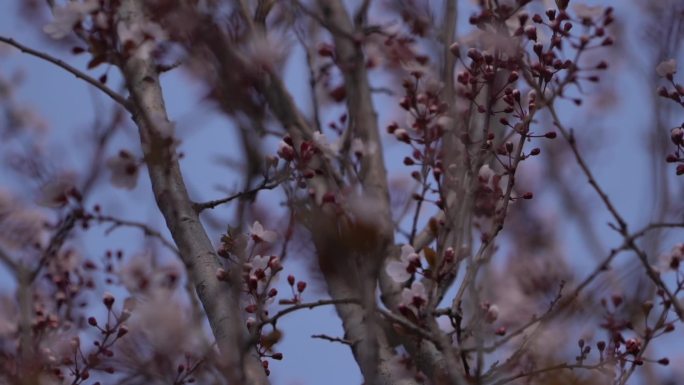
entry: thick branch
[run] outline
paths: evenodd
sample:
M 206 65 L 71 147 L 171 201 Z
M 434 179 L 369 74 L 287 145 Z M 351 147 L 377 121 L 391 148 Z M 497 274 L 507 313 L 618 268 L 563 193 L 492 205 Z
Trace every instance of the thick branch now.
M 231 382 L 250 384 L 269 384 L 264 372 L 257 358 L 250 355 L 243 357 L 240 351 L 247 334 L 239 309 L 239 282 L 222 283 L 216 277 L 216 272 L 221 265 L 210 240 L 189 198 L 172 143 L 172 133 L 168 131 L 169 124 L 155 63 L 150 59 L 132 56 L 123 63 L 122 70 L 133 101 L 133 117 L 138 126 L 155 198 L 173 238 L 182 256 L 206 313 L 222 357 L 226 360 L 227 367 L 236 372 L 227 374 Z M 148 22 L 142 2 L 135 0 L 123 0 L 119 12 L 119 21 L 128 25 L 144 25 Z

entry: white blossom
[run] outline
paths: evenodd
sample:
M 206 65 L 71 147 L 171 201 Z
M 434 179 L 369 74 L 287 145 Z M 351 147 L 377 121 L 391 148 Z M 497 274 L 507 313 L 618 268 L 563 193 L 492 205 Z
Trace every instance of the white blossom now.
M 54 8 L 53 14 L 54 20 L 43 27 L 43 31 L 54 39 L 61 39 L 71 33 L 76 24 L 83 20 L 85 16 L 99 9 L 99 0 L 85 0 L 84 2 L 76 1 L 69 1 L 63 6 L 58 6 Z
M 109 169 L 111 173 L 110 182 L 116 187 L 130 190 L 136 187 L 139 173 L 139 164 L 130 152 L 123 150 L 116 156 L 112 157 L 107 160 L 106 165 Z
M 59 208 L 65 206 L 68 202 L 69 195 L 75 188 L 75 177 L 70 174 L 60 176 L 56 177 L 46 183 L 40 188 L 36 203 L 39 205 L 50 208 Z
M 662 62 L 658 64 L 656 68 L 656 72 L 659 76 L 664 77 L 670 76 L 677 72 L 676 71 L 677 64 L 675 59 L 670 59 L 668 60 L 662 61 Z
M 419 260 L 419 256 L 411 245 L 407 244 L 402 246 L 400 259 L 391 261 L 387 264 L 386 269 L 387 274 L 396 282 L 401 283 L 406 281 L 413 275 L 409 271 L 409 267 L 412 262 Z
M 334 156 L 338 156 L 341 146 L 341 142 L 342 141 L 338 140 L 333 143 L 330 143 L 327 138 L 323 133 L 316 131 L 313 135 L 313 139 L 319 149 Z
M 498 306 L 494 304 L 490 304 L 492 305 L 487 306 L 485 317 L 485 321 L 489 323 L 492 323 L 498 319 L 500 311 Z
M 194 351 L 199 349 L 204 339 L 201 328 L 197 328 L 191 316 L 191 312 L 179 301 L 172 291 L 157 288 L 138 305 L 129 322 L 131 333 L 141 333 L 149 343 L 151 348 L 156 352 L 167 354 Z
M 159 43 L 167 40 L 167 35 L 160 25 L 152 22 L 148 22 L 144 24 L 138 23 L 132 23 L 119 22 L 117 26 L 117 32 L 119 40 L 124 47 L 132 46 L 132 56 L 143 60 L 148 59 L 157 47 Z
M 402 301 L 402 305 L 406 306 L 413 309 L 418 310 L 421 306 L 423 304 L 427 302 L 427 294 L 426 290 L 424 286 L 420 281 L 416 280 L 412 284 L 410 288 L 403 288 L 401 295 Z
M 482 166 L 478 172 L 478 177 L 481 182 L 486 184 L 489 183 L 492 178 L 495 174 L 493 170 L 491 169 L 489 165 L 486 164 Z
M 277 233 L 269 230 L 265 230 L 259 221 L 255 221 L 252 226 L 249 227 L 249 232 L 252 237 L 255 241 L 263 241 L 269 243 L 274 242 L 277 238 Z

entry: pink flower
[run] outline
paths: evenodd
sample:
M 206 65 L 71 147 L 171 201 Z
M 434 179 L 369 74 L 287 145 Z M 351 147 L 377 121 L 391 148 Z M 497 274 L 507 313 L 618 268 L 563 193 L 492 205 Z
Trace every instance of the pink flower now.
M 42 28 L 44 32 L 54 39 L 61 39 L 68 35 L 78 23 L 82 21 L 86 15 L 99 9 L 99 0 L 87 0 L 83 2 L 77 1 L 70 1 L 63 6 L 54 8 L 53 21 Z
M 277 233 L 273 231 L 265 230 L 259 221 L 255 221 L 253 225 L 249 227 L 249 232 L 254 240 L 256 242 L 263 241 L 269 243 L 274 242 L 277 238 Z
M 420 266 L 419 256 L 411 245 L 407 244 L 402 246 L 401 255 L 399 261 L 393 260 L 388 263 L 386 269 L 387 274 L 397 283 L 402 283 L 408 280 L 412 276 L 416 269 L 416 265 Z
M 125 150 L 121 150 L 117 156 L 109 158 L 106 163 L 106 165 L 111 172 L 110 182 L 116 187 L 131 190 L 136 186 L 139 173 L 139 164 L 132 154 Z
M 293 147 L 283 140 L 281 140 L 278 145 L 278 149 L 277 152 L 279 156 L 287 161 L 291 161 L 294 159 L 295 155 L 295 151 Z

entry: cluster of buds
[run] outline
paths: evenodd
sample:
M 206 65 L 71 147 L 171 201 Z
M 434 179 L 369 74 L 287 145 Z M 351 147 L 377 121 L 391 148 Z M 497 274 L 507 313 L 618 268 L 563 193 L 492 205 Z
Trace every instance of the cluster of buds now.
M 291 297 L 286 299 L 281 299 L 279 302 L 280 305 L 294 305 L 302 302 L 302 296 L 307 286 L 306 282 L 301 280 L 297 281 L 294 275 L 288 275 L 287 280 L 289 286 L 291 290 Z
M 670 132 L 670 138 L 672 142 L 675 146 L 675 150 L 673 153 L 666 155 L 666 161 L 669 163 L 677 163 L 676 172 L 677 175 L 681 175 L 684 174 L 684 122 L 681 126 L 673 128 Z

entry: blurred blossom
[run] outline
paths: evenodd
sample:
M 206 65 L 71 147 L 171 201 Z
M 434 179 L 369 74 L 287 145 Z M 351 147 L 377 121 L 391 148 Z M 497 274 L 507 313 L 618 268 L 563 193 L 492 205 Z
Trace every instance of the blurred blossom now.
M 323 133 L 316 131 L 313 135 L 313 140 L 321 150 L 333 156 L 337 156 L 339 153 L 341 145 L 341 138 L 331 144 Z
M 40 351 L 44 357 L 41 357 L 49 362 L 60 362 L 64 359 L 73 357 L 74 349 L 74 345 L 79 343 L 79 339 L 75 337 L 75 330 L 57 329 L 49 332 L 41 339 L 40 346 Z
M 167 35 L 160 25 L 150 22 L 144 24 L 119 22 L 117 26 L 117 33 L 120 41 L 125 50 L 131 49 L 130 55 L 134 57 L 145 60 L 150 58 L 151 54 L 155 51 L 159 43 L 167 40 Z
M 276 232 L 264 229 L 262 225 L 259 221 L 255 221 L 252 226 L 249 227 L 249 232 L 252 237 L 256 241 L 263 241 L 269 243 L 274 242 L 277 238 L 277 234 Z
M 75 176 L 70 173 L 65 174 L 54 177 L 42 186 L 39 191 L 36 203 L 41 206 L 51 208 L 59 208 L 65 206 L 68 202 L 68 198 L 70 193 L 75 190 Z
M 139 173 L 139 164 L 133 155 L 129 152 L 125 150 L 122 150 L 115 156 L 108 159 L 106 164 L 111 173 L 110 182 L 116 187 L 130 190 L 136 187 Z
M 676 73 L 676 68 L 677 64 L 675 59 L 670 59 L 668 60 L 662 61 L 662 62 L 658 64 L 656 68 L 656 72 L 659 76 L 664 77 L 670 76 Z
M 410 288 L 403 288 L 401 295 L 402 301 L 402 305 L 406 306 L 417 311 L 418 311 L 422 304 L 427 303 L 427 293 L 425 288 L 423 284 L 419 281 L 414 281 Z
M 574 12 L 579 18 L 586 19 L 594 19 L 599 17 L 604 14 L 604 7 L 598 5 L 596 6 L 591 6 L 581 3 L 575 3 L 572 8 Z
M 242 51 L 245 56 L 246 62 L 249 63 L 251 68 L 257 70 L 261 70 L 274 73 L 281 69 L 287 56 L 287 43 L 280 41 L 276 42 L 272 36 L 267 36 L 263 34 L 258 34 L 252 38 L 242 47 Z
M 129 324 L 130 331 L 143 334 L 155 352 L 171 355 L 175 353 L 193 352 L 199 349 L 202 342 L 202 328 L 191 320 L 192 312 L 185 308 L 173 294 L 173 292 L 163 289 L 155 289 L 145 299 L 141 299 L 130 319 Z
M 54 20 L 42 28 L 44 32 L 54 39 L 61 39 L 68 35 L 78 23 L 82 21 L 86 15 L 99 9 L 99 0 L 85 0 L 84 2 L 76 1 L 69 1 L 63 6 L 57 6 L 53 8 L 53 14 Z
M 386 269 L 387 273 L 392 279 L 398 283 L 402 283 L 408 280 L 413 274 L 409 270 L 412 262 L 419 261 L 419 256 L 411 245 L 406 244 L 401 247 L 401 255 L 399 261 L 393 260 L 388 263 Z
M 680 243 L 674 245 L 670 251 L 665 253 L 660 256 L 658 264 L 654 267 L 661 272 L 665 272 L 669 270 L 677 270 L 681 263 L 682 259 L 684 259 L 684 244 Z
M 36 210 L 25 209 L 19 206 L 12 196 L 4 190 L 0 190 L 0 244 L 11 249 L 28 248 L 38 245 L 42 245 L 45 237 L 45 227 L 46 219 L 40 211 Z
M 124 266 L 120 273 L 120 276 L 123 284 L 129 292 L 133 293 L 144 289 L 149 285 L 150 277 L 152 273 L 151 257 L 147 254 L 141 254 L 131 258 Z
M 480 169 L 478 173 L 478 177 L 481 183 L 487 185 L 489 184 L 495 174 L 495 172 L 491 169 L 489 165 L 485 164 Z
M 82 255 L 76 250 L 72 248 L 67 248 L 62 250 L 53 258 L 48 261 L 48 271 L 54 276 L 61 276 L 74 270 L 80 266 L 83 260 Z

